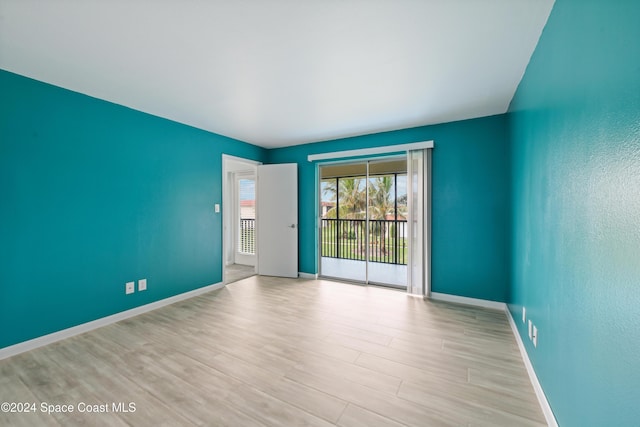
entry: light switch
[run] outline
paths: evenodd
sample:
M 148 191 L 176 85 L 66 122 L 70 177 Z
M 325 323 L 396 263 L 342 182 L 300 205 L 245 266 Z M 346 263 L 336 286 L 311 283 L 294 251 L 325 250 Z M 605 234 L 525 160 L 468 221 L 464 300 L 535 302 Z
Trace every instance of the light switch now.
M 220 204 L 215 204 L 214 208 L 215 212 L 216 213 L 220 213 Z

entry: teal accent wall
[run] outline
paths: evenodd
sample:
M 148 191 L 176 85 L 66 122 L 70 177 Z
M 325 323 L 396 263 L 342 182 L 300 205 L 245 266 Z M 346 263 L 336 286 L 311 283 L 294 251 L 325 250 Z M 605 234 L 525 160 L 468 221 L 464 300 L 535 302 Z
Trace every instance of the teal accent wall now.
M 556 0 L 553 11 L 510 108 L 509 119 L 513 158 L 513 267 L 510 308 L 540 381 L 560 426 L 640 426 L 640 176 L 640 2 L 629 0 Z M 523 306 L 540 331 L 537 349 L 531 345 L 520 314 Z
M 316 225 L 317 205 L 316 164 L 307 161 L 307 155 L 321 153 L 434 140 L 433 162 L 432 259 L 432 291 L 503 302 L 507 301 L 509 284 L 510 234 L 510 185 L 509 152 L 506 117 L 502 115 L 470 120 L 369 135 L 271 150 L 267 155 L 270 163 L 297 162 L 299 169 L 299 259 L 300 272 L 317 273 L 317 232 Z
M 263 149 L 9 73 L 0 70 L 0 348 L 221 281 L 222 277 L 222 227 L 220 214 L 214 214 L 214 204 L 222 202 L 222 152 L 261 161 L 266 154 Z M 148 291 L 131 295 L 124 294 L 125 282 L 148 278 Z

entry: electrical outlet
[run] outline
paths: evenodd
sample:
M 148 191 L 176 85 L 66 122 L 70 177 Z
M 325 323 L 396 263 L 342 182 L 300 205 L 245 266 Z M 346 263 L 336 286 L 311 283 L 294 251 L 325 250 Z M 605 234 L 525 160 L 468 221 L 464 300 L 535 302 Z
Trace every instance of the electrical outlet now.
M 522 319 L 523 323 L 526 322 L 526 309 L 523 305 L 522 312 Z
M 147 279 L 142 279 L 138 280 L 138 291 L 145 291 L 147 288 Z
M 529 320 L 528 325 L 528 334 L 530 341 L 533 337 L 533 325 L 531 320 Z
M 135 282 L 127 282 L 125 288 L 125 292 L 126 294 L 130 294 L 134 293 L 135 289 Z
M 534 324 L 533 329 L 533 337 L 532 339 L 534 347 L 537 347 L 538 333 L 537 327 Z

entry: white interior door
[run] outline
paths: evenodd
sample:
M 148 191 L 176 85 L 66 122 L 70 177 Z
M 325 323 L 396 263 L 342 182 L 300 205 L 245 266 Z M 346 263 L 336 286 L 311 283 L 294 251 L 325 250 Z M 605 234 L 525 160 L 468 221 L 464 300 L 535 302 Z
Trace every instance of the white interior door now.
M 279 164 L 275 165 L 258 165 L 257 194 L 257 218 L 258 274 L 262 275 L 286 277 L 298 277 L 298 199 L 297 164 Z

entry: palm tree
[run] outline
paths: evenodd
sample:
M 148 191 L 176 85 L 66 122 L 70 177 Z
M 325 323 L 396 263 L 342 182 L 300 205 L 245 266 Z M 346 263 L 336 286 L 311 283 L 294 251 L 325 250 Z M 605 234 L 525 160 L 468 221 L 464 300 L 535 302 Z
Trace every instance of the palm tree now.
M 324 180 L 323 191 L 324 195 L 329 196 L 329 200 L 336 204 L 333 208 L 327 211 L 327 217 L 331 218 L 350 219 L 363 219 L 365 215 L 366 199 L 366 195 L 363 184 L 364 178 L 355 177 L 343 178 L 328 180 Z M 339 181 L 339 190 L 337 187 Z M 339 206 L 339 212 L 336 210 Z
M 381 220 L 377 224 L 381 238 L 380 243 L 380 250 L 383 254 L 387 252 L 386 238 L 387 232 L 386 220 L 388 215 L 396 215 L 394 187 L 395 183 L 393 175 L 376 176 L 369 179 L 369 203 L 367 203 L 366 193 L 364 185 L 365 177 L 345 177 L 323 180 L 322 192 L 326 199 L 334 203 L 334 207 L 327 211 L 326 216 L 330 218 L 336 218 L 346 220 L 359 220 L 364 219 L 367 212 L 371 220 Z M 361 221 L 357 221 L 351 228 L 354 232 L 356 238 L 360 243 L 362 252 L 364 252 L 364 239 L 358 239 L 358 234 L 362 235 Z M 403 204 L 401 200 L 404 196 L 404 205 L 406 205 L 406 194 L 398 198 L 399 204 Z
M 339 180 L 339 217 L 343 219 L 358 220 L 364 219 L 366 214 L 366 192 L 364 186 L 365 179 L 361 178 L 343 178 Z M 362 221 L 349 221 L 350 224 L 347 223 L 347 231 L 343 233 L 344 237 L 351 237 L 349 231 L 353 230 L 353 237 L 359 244 L 360 255 L 364 253 L 364 240 L 358 237 L 363 235 L 362 230 L 363 225 Z
M 389 214 L 393 215 L 395 210 L 395 205 L 392 192 L 394 183 L 392 176 L 387 175 L 385 176 L 381 176 L 370 179 L 369 194 L 370 203 L 369 208 L 370 218 L 384 220 Z
M 336 232 L 346 238 L 354 238 L 359 244 L 360 254 L 364 253 L 364 239 L 358 238 L 362 233 L 363 221 L 352 221 L 364 219 L 366 211 L 366 195 L 363 177 L 347 177 L 328 180 L 324 180 L 322 190 L 324 196 L 328 196 L 329 200 L 334 203 L 334 207 L 330 209 L 326 212 L 326 217 L 331 218 L 336 218 L 342 220 L 353 220 L 346 223 L 338 220 Z
M 371 203 L 369 207 L 369 211 L 370 219 L 374 219 L 380 220 L 380 232 L 381 238 L 380 247 L 381 253 L 386 253 L 386 216 L 395 214 L 395 204 L 392 191 L 394 183 L 393 176 L 389 175 L 385 175 L 370 179 L 369 196 Z

